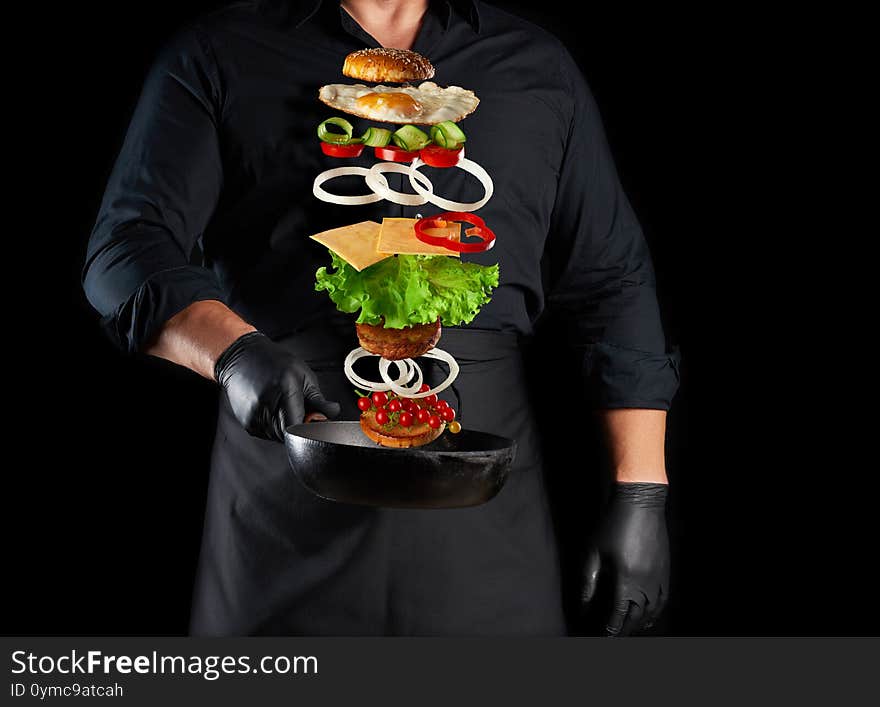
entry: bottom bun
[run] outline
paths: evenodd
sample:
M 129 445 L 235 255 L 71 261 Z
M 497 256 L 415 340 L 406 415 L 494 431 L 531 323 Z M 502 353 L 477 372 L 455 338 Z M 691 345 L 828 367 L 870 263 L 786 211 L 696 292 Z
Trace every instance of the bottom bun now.
M 446 425 L 443 422 L 440 427 L 435 429 L 428 427 L 426 431 L 419 434 L 408 434 L 400 436 L 395 436 L 378 430 L 371 426 L 367 417 L 362 416 L 360 420 L 360 425 L 365 435 L 375 442 L 385 447 L 404 448 L 417 447 L 430 443 L 439 437 L 445 429 Z

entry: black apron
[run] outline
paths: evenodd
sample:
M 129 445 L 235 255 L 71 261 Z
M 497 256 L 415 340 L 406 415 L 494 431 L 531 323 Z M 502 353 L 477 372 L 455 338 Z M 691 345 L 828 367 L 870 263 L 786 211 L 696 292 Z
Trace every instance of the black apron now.
M 520 344 L 517 335 L 484 330 L 444 328 L 439 345 L 457 359 L 462 369 L 453 390 L 440 395 L 457 408 L 463 426 L 517 439 L 515 463 L 504 489 L 486 505 L 461 509 L 423 510 L 380 509 L 336 503 L 316 497 L 299 483 L 289 466 L 283 444 L 251 438 L 233 417 L 223 394 L 214 446 L 206 516 L 190 629 L 196 635 L 561 635 L 565 633 L 557 553 L 546 493 L 536 427 L 527 392 Z M 313 367 L 325 396 L 343 404 L 341 419 L 358 419 L 354 387 L 343 375 L 342 359 L 357 345 L 353 323 L 298 333 L 281 342 Z M 420 359 L 427 382 L 434 385 L 445 376 L 439 364 Z

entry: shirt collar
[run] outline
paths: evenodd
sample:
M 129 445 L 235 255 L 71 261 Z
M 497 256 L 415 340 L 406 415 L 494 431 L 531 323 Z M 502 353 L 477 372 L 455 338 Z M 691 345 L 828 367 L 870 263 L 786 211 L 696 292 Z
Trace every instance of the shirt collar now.
M 285 16 L 293 26 L 299 28 L 313 18 L 318 12 L 326 0 L 259 0 L 258 4 L 263 12 Z M 479 32 L 480 26 L 479 11 L 475 0 L 444 0 L 450 11 L 440 14 L 444 23 L 444 30 L 449 28 L 453 9 L 459 14 L 471 25 L 475 32 Z

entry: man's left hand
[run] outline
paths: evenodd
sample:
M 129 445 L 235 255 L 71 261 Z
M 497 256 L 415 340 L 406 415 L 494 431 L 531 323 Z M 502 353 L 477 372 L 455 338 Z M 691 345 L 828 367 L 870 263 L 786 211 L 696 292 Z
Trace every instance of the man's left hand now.
M 610 575 L 614 588 L 613 610 L 606 627 L 608 636 L 623 636 L 651 627 L 663 610 L 668 595 L 669 577 L 669 546 L 665 515 L 667 485 L 658 483 L 617 483 L 605 514 L 589 551 L 585 571 L 582 601 L 586 605 L 594 599 L 600 575 Z

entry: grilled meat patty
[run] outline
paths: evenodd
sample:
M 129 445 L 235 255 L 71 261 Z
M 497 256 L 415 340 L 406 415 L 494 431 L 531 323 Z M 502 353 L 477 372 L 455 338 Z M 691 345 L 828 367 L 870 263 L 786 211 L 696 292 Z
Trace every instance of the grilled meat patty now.
M 381 356 L 388 360 L 399 360 L 407 358 L 413 358 L 423 355 L 437 344 L 441 336 L 441 323 L 439 318 L 435 323 L 415 325 L 401 329 L 393 329 L 385 328 L 379 325 L 356 324 L 356 328 L 360 346 L 371 353 Z

